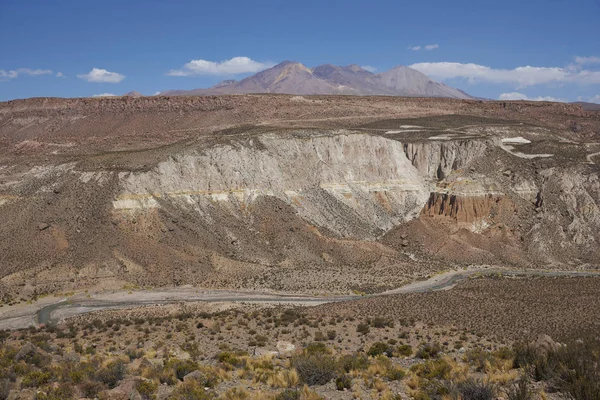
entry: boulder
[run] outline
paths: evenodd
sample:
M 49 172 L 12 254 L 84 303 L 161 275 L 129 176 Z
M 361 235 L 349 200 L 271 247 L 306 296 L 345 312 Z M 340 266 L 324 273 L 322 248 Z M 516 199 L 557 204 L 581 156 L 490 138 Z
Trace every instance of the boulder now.
M 127 379 L 122 381 L 120 385 L 112 389 L 107 392 L 107 398 L 114 400 L 142 400 L 142 397 L 139 393 L 136 388 L 136 379 Z
M 289 342 L 285 341 L 278 341 L 276 345 L 277 350 L 280 355 L 285 356 L 289 356 L 296 350 L 296 346 L 293 344 Z
M 38 351 L 37 347 L 31 343 L 27 341 L 21 348 L 15 356 L 14 360 L 17 362 L 23 359 L 25 359 L 29 357 Z
M 193 371 L 184 376 L 184 383 L 185 381 L 194 380 L 201 381 L 204 379 L 204 375 L 201 371 L 197 370 L 196 370 L 194 371 Z

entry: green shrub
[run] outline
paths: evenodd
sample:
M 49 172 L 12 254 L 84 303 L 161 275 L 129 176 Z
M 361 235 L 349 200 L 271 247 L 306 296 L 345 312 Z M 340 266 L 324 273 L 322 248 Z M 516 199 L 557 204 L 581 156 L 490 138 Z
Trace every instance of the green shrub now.
M 345 374 L 340 376 L 335 380 L 337 390 L 341 391 L 345 389 L 351 389 L 352 385 L 352 378 L 349 374 Z
M 305 354 L 331 354 L 331 350 L 329 349 L 325 343 L 319 342 L 310 342 L 304 350 Z
M 239 368 L 244 366 L 245 364 L 245 360 L 240 358 L 239 357 L 239 356 L 245 354 L 243 353 L 233 353 L 228 351 L 224 351 L 217 354 L 216 359 L 222 363 L 231 365 L 232 366 Z
M 177 379 L 183 380 L 186 375 L 198 369 L 198 365 L 194 362 L 190 360 L 171 360 L 167 363 L 167 367 L 172 368 Z
M 529 371 L 534 379 L 546 381 L 559 390 L 575 400 L 600 399 L 600 342 L 596 335 L 591 335 L 588 339 L 571 341 L 555 349 L 540 349 L 531 344 L 517 343 L 513 348 L 515 355 L 514 364 Z
M 392 366 L 387 370 L 386 374 L 387 378 L 392 381 L 398 381 L 402 380 L 405 376 L 406 374 L 404 370 L 400 368 L 393 366 Z
M 437 359 L 435 360 L 430 360 L 424 363 L 420 364 L 416 364 L 411 367 L 411 369 L 417 376 L 431 380 L 434 379 L 443 380 L 448 378 L 452 370 L 452 366 L 444 359 Z
M 323 385 L 335 378 L 337 369 L 335 359 L 329 355 L 320 353 L 313 354 L 305 354 L 293 357 L 291 363 L 296 370 L 301 380 L 306 384 L 310 386 L 315 385 Z
M 462 400 L 492 400 L 496 398 L 496 390 L 495 386 L 490 383 L 469 379 L 463 382 L 462 382 L 457 385 L 457 389 L 461 396 Z
M 412 347 L 409 345 L 405 344 L 397 347 L 396 352 L 397 355 L 399 356 L 410 357 L 412 354 Z
M 418 358 L 425 359 L 436 358 L 439 354 L 441 351 L 441 346 L 437 343 L 429 344 L 431 343 L 426 343 L 422 345 L 421 345 L 417 351 L 415 355 Z
M 101 368 L 96 374 L 96 380 L 105 384 L 110 388 L 116 387 L 119 382 L 124 378 L 126 371 L 126 367 L 124 363 L 120 360 L 110 362 L 106 367 Z
M 356 331 L 364 335 L 368 334 L 370 330 L 370 328 L 368 324 L 358 324 L 357 327 Z
M 298 400 L 301 398 L 301 394 L 298 390 L 292 389 L 286 389 L 276 395 L 275 400 Z
M 155 395 L 154 395 L 158 388 L 158 383 L 154 381 L 150 380 L 138 380 L 135 385 L 136 389 L 141 396 L 143 400 L 150 400 L 155 398 Z
M 340 369 L 347 373 L 353 370 L 364 370 L 369 366 L 369 361 L 367 357 L 363 354 L 356 354 L 354 355 L 343 355 L 338 361 Z
M 375 328 L 383 328 L 388 327 L 392 328 L 394 327 L 394 323 L 390 320 L 386 319 L 382 317 L 377 317 L 372 320 L 370 325 L 374 327 Z
M 52 374 L 48 372 L 38 371 L 33 371 L 24 376 L 21 385 L 24 387 L 38 387 L 42 385 L 47 384 L 52 378 Z
M 374 357 L 384 354 L 390 358 L 393 354 L 393 350 L 388 344 L 381 342 L 376 342 L 371 346 L 367 352 L 368 355 Z
M 196 381 L 192 380 L 187 381 L 182 383 L 175 388 L 169 398 L 172 400 L 209 400 L 213 398 L 211 394 L 205 391 L 204 387 Z

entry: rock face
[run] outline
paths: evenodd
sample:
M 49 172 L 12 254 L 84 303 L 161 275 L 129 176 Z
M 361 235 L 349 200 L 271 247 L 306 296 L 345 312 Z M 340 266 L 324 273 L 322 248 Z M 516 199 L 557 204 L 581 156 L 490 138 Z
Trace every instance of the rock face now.
M 473 223 L 484 219 L 497 212 L 502 209 L 502 203 L 505 198 L 503 195 L 486 194 L 479 196 L 474 196 L 444 193 L 431 193 L 428 201 L 422 212 L 422 215 L 433 217 L 444 216 L 452 219 L 458 223 Z
M 449 141 L 439 140 L 404 144 L 404 150 L 408 158 L 417 169 L 421 175 L 430 179 L 441 180 L 450 175 L 451 171 L 463 168 L 475 159 L 483 156 L 487 148 L 493 146 L 492 140 L 488 139 L 471 139 L 467 140 L 453 140 Z
M 260 196 L 273 196 L 291 205 L 302 218 L 317 226 L 325 227 L 340 237 L 372 239 L 402 222 L 415 218 L 426 200 L 428 191 L 421 176 L 405 155 L 402 143 L 384 138 L 357 134 L 328 134 L 320 135 L 298 132 L 295 137 L 287 138 L 265 135 L 231 145 L 220 145 L 204 151 L 174 156 L 147 173 L 120 173 L 122 191 L 114 202 L 114 210 L 138 210 L 159 207 L 167 201 L 206 216 L 216 206 L 239 216 Z
M 600 151 L 592 136 L 600 127 L 600 120 L 573 105 L 350 96 L 328 97 L 250 95 L 213 97 L 123 97 L 107 99 L 34 99 L 0 104 L 0 279 L 0 294 L 16 298 L 80 288 L 107 282 L 120 288 L 125 284 L 243 288 L 303 292 L 380 292 L 455 264 L 496 264 L 532 267 L 595 268 L 600 260 L 600 185 L 598 167 L 589 156 Z M 342 84 L 356 75 L 374 78 L 357 67 L 342 69 L 330 66 L 312 72 Z M 569 129 L 573 120 L 582 127 L 577 133 Z M 530 158 L 530 154 L 548 154 L 552 157 Z M 510 152 L 502 141 L 514 147 Z

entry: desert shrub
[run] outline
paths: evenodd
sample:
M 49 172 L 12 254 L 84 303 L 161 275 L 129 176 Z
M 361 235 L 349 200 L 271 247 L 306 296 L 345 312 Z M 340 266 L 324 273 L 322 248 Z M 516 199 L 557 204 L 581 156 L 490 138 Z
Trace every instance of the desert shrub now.
M 539 349 L 530 344 L 519 343 L 514 346 L 515 358 L 515 365 L 526 368 L 534 379 L 548 381 L 559 390 L 575 400 L 594 399 L 600 399 L 600 341 L 593 335 L 585 340 L 577 340 L 569 342 L 566 346 L 561 346 L 555 349 Z
M 429 344 L 431 343 L 426 343 L 422 345 L 421 345 L 417 351 L 415 355 L 418 358 L 425 359 L 436 358 L 439 354 L 441 351 L 441 346 L 437 343 Z
M 331 354 L 331 350 L 329 349 L 325 343 L 319 342 L 313 342 L 308 344 L 304 350 L 305 354 Z
M 233 353 L 228 351 L 224 351 L 217 354 L 216 359 L 222 363 L 227 364 L 239 368 L 245 366 L 245 359 L 239 357 L 243 355 L 247 355 L 248 354 L 243 352 L 239 352 Z
M 276 395 L 275 400 L 299 400 L 301 397 L 301 392 L 297 390 L 293 389 L 286 389 Z
M 116 387 L 119 382 L 124 378 L 126 371 L 126 366 L 121 360 L 117 360 L 111 362 L 104 367 L 99 370 L 96 374 L 96 380 L 105 384 L 110 388 Z
M 409 357 L 411 356 L 413 351 L 411 346 L 407 344 L 397 346 L 396 353 L 399 356 Z
M 204 387 L 195 380 L 189 380 L 178 385 L 173 391 L 170 397 L 171 400 L 209 400 L 214 398 L 211 393 L 205 391 Z
M 198 365 L 194 362 L 190 360 L 171 360 L 167 363 L 167 367 L 171 368 L 174 372 L 177 379 L 183 380 L 186 375 L 193 371 L 198 370 Z
M 44 391 L 39 391 L 41 392 L 36 393 L 35 400 L 66 400 L 73 399 L 74 392 L 71 386 L 67 384 L 63 383 L 55 387 L 49 388 Z
M 354 355 L 343 355 L 338 361 L 340 369 L 347 373 L 353 370 L 364 370 L 369 366 L 369 361 L 367 357 L 363 354 L 356 354 Z
M 47 384 L 52 378 L 52 374 L 48 372 L 40 371 L 32 371 L 25 375 L 22 381 L 21 385 L 24 387 L 38 387 L 42 385 Z
M 327 336 L 329 340 L 334 340 L 337 336 L 337 334 L 335 330 L 331 330 L 327 331 Z
M 451 364 L 446 359 L 442 358 L 443 359 L 430 360 L 424 363 L 420 364 L 416 364 L 411 367 L 411 370 L 418 376 L 430 380 L 434 379 L 443 380 L 449 378 L 453 368 Z
M 386 319 L 382 317 L 377 317 L 372 320 L 370 325 L 375 328 L 383 328 L 388 327 L 392 328 L 394 327 L 394 323 L 390 320 Z
M 457 384 L 457 389 L 461 396 L 462 400 L 492 400 L 496 398 L 496 390 L 495 386 L 489 383 L 472 379 L 468 379 L 465 381 Z
M 534 400 L 534 394 L 529 388 L 528 380 L 523 376 L 520 380 L 507 391 L 507 400 Z
M 335 359 L 329 355 L 320 353 L 316 353 L 312 354 L 305 354 L 296 356 L 292 359 L 291 364 L 297 371 L 302 381 L 308 385 L 323 385 L 335 378 L 337 369 Z
M 526 367 L 533 364 L 537 358 L 541 356 L 541 355 L 536 347 L 529 343 L 516 342 L 513 347 L 514 356 L 513 365 L 514 368 L 519 368 Z
M 0 379 L 0 400 L 7 400 L 11 390 L 11 383 L 9 379 L 3 378 L 5 379 Z
M 361 334 L 365 335 L 370 332 L 370 328 L 368 324 L 358 324 L 357 327 L 356 331 Z
M 345 389 L 351 389 L 352 385 L 352 378 L 351 376 L 347 374 L 340 375 L 342 376 L 337 377 L 335 382 L 337 390 L 341 391 Z
M 125 353 L 129 358 L 130 360 L 134 360 L 138 358 L 142 358 L 144 355 L 144 350 L 142 349 L 127 349 Z
M 403 379 L 405 377 L 406 373 L 403 369 L 397 367 L 391 366 L 387 369 L 386 374 L 386 376 L 389 380 L 394 381 L 399 381 Z
M 150 400 L 154 398 L 154 394 L 158 388 L 158 383 L 154 381 L 150 380 L 138 380 L 135 385 L 136 389 L 141 396 L 143 400 Z
M 89 398 L 96 398 L 98 394 L 106 388 L 106 386 L 99 382 L 91 380 L 85 381 L 80 384 L 79 387 L 84 397 Z
M 320 331 L 316 331 L 314 334 L 314 340 L 317 341 L 321 342 L 326 340 L 326 336 Z
M 475 368 L 477 372 L 485 371 L 487 364 L 491 365 L 495 363 L 495 357 L 490 353 L 484 350 L 477 348 L 466 353 L 465 357 L 465 361 L 466 361 Z
M 367 352 L 368 355 L 374 357 L 384 354 L 390 358 L 393 354 L 393 350 L 388 344 L 381 342 L 376 342 L 371 346 Z

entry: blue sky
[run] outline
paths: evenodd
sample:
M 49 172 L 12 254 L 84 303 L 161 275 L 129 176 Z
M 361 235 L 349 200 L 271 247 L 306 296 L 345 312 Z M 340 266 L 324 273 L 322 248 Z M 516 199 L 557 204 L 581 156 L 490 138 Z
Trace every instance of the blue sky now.
M 472 95 L 490 98 L 520 98 L 600 101 L 600 0 L 409 1 L 304 0 L 300 1 L 165 1 L 151 0 L 55 1 L 0 0 L 0 100 L 40 96 L 81 97 L 105 93 L 120 94 L 133 90 L 149 95 L 163 90 L 208 87 L 223 79 L 241 78 L 283 60 L 299 61 L 310 67 L 325 63 L 371 66 L 379 72 L 400 64 L 416 67 L 433 78 L 464 90 Z

